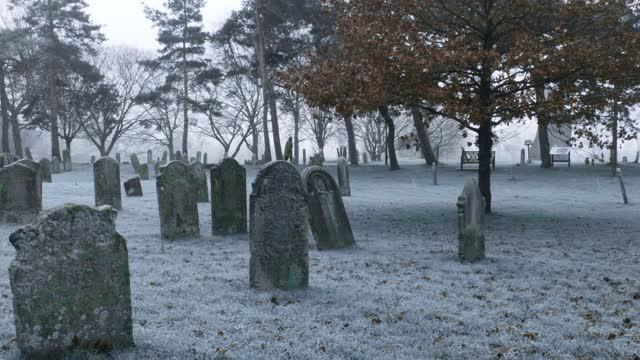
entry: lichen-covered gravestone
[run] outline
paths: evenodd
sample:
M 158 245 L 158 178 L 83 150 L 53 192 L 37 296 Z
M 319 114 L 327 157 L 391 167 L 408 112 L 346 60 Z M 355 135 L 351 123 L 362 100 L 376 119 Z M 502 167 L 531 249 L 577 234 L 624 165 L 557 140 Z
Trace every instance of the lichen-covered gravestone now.
M 293 165 L 285 161 L 277 161 L 266 164 L 257 174 L 250 199 L 250 287 L 265 289 L 291 289 L 307 287 L 309 274 L 307 237 L 308 225 L 308 211 L 303 186 L 300 175 Z
M 58 157 L 54 156 L 51 161 L 52 170 L 52 174 L 60 174 L 62 169 L 61 168 L 61 163 Z
M 70 151 L 67 149 L 66 149 L 62 151 L 63 157 L 63 166 L 64 172 L 71 172 L 72 170 L 72 161 Z
M 306 194 L 309 208 L 311 230 L 316 241 L 318 250 L 338 249 L 353 246 L 355 243 L 354 237 L 338 186 L 328 171 L 321 167 L 307 167 L 302 174 L 302 179 Z
M 131 164 L 134 169 L 134 170 L 138 175 L 140 172 L 140 162 L 138 157 L 137 154 L 132 154 L 130 157 Z
M 468 262 L 472 262 L 484 259 L 485 255 L 485 200 L 478 186 L 474 181 L 470 180 L 466 184 L 461 195 L 458 198 L 457 206 L 458 208 L 458 254 L 461 261 Z
M 116 160 L 109 157 L 103 157 L 94 162 L 93 166 L 94 178 L 95 203 L 96 207 L 108 205 L 116 209 L 122 209 L 120 182 L 120 167 Z
M 203 164 L 197 161 L 192 162 L 190 166 L 194 182 L 194 189 L 197 193 L 197 201 L 200 203 L 205 203 L 209 202 L 209 194 L 208 190 L 206 172 L 205 168 Z
M 100 210 L 78 205 L 68 205 L 49 211 L 32 224 L 15 232 L 9 239 L 17 251 L 9 270 L 18 347 L 28 359 L 55 359 L 64 357 L 66 353 L 107 351 L 133 346 L 131 301 L 128 257 L 126 240 L 115 231 L 115 211 L 108 207 Z
M 140 164 L 138 173 L 141 180 L 149 180 L 149 164 Z
M 210 175 L 211 181 L 211 206 L 213 234 L 218 235 L 243 234 L 247 233 L 247 200 L 246 177 L 246 169 L 240 165 L 237 161 L 231 158 L 223 159 L 220 164 L 211 169 Z
M 50 160 L 46 158 L 42 158 L 39 162 L 43 182 L 51 183 L 52 181 L 52 165 Z
M 143 194 L 140 179 L 139 177 L 135 177 L 135 178 L 128 180 L 124 183 L 125 193 L 127 196 L 132 197 L 139 197 L 143 196 Z
M 339 158 L 337 163 L 338 185 L 339 183 L 340 192 L 342 196 L 351 196 L 350 183 L 349 166 L 345 158 Z
M 23 164 L 15 163 L 0 169 L 0 222 L 5 223 L 26 223 L 32 221 L 42 209 L 42 198 L 40 189 L 41 183 L 39 183 L 38 175 L 36 171 Z
M 200 232 L 199 227 L 199 221 L 197 201 L 197 194 L 194 190 L 194 182 L 191 170 L 187 165 L 179 161 L 173 161 L 161 168 L 161 172 L 156 181 L 160 218 L 161 230 L 161 234 L 164 239 L 172 240 L 184 237 L 188 237 L 199 236 Z

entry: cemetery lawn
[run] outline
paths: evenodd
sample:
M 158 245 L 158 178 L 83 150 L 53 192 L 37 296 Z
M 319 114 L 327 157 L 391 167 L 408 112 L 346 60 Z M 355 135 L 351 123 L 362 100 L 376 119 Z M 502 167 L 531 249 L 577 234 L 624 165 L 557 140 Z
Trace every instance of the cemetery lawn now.
M 200 204 L 201 239 L 161 242 L 154 180 L 143 182 L 143 198 L 125 198 L 116 228 L 127 239 L 130 265 L 135 348 L 113 353 L 113 359 L 490 359 L 638 359 L 640 355 L 640 167 L 624 168 L 631 205 L 623 205 L 617 181 L 607 168 L 559 167 L 547 171 L 536 167 L 514 168 L 515 182 L 508 167 L 498 167 L 493 176 L 493 214 L 488 219 L 487 260 L 476 264 L 462 264 L 457 261 L 456 201 L 466 179 L 475 177 L 475 171 L 456 171 L 454 163 L 440 170 L 439 186 L 431 186 L 431 171 L 416 163 L 393 173 L 378 165 L 350 169 L 352 196 L 344 200 L 358 246 L 348 251 L 310 251 L 310 289 L 298 291 L 258 291 L 248 288 L 249 246 L 247 237 L 212 237 L 209 204 Z M 7 238 L 18 226 L 0 225 L 0 359 L 17 359 L 11 292 L 7 268 L 16 253 Z M 44 207 L 48 209 L 69 202 L 93 205 L 93 175 L 88 165 L 76 165 L 73 172 L 54 176 L 54 184 L 44 184 Z M 130 165 L 122 165 L 122 181 L 134 176 Z M 248 170 L 249 185 L 257 173 L 255 167 Z M 335 177 L 335 164 L 329 168 Z

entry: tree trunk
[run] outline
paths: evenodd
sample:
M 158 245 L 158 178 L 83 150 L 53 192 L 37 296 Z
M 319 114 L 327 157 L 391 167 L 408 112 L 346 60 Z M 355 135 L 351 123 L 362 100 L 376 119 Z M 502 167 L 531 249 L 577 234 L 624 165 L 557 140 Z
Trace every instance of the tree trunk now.
M 252 130 L 252 160 L 255 161 L 259 161 L 259 134 L 257 128 L 256 122 L 256 118 L 255 117 L 251 124 Z
M 610 161 L 612 173 L 613 176 L 617 176 L 616 175 L 618 164 L 618 127 L 619 117 L 618 106 L 616 101 L 614 101 L 612 109 L 612 127 L 611 132 L 612 136 L 612 140 L 610 156 Z
M 344 120 L 348 138 L 349 159 L 351 166 L 358 166 L 359 164 L 358 154 L 356 145 L 355 134 L 353 124 L 353 115 L 350 114 L 346 116 L 345 115 Z
M 2 122 L 2 153 L 11 153 L 9 138 L 9 127 L 10 123 L 9 118 L 9 113 L 8 109 L 9 103 L 6 91 L 5 76 L 5 71 L 4 64 L 0 64 L 0 103 Z
M 175 159 L 175 155 L 173 139 L 171 139 L 173 138 L 169 139 L 168 144 L 169 160 L 172 161 L 177 160 Z
M 395 146 L 395 124 L 393 120 L 389 114 L 388 106 L 384 105 L 379 107 L 379 111 L 386 123 L 388 132 L 386 141 L 387 145 L 387 153 L 389 161 L 389 169 L 392 171 L 399 170 L 400 168 L 398 163 L 396 151 Z
M 479 159 L 478 184 L 481 192 L 485 199 L 486 204 L 485 211 L 487 213 L 491 213 L 491 202 L 492 198 L 491 191 L 491 162 L 493 142 L 492 137 L 492 128 L 490 120 L 484 120 L 480 127 L 478 135 Z
M 182 151 L 184 154 L 188 154 L 189 121 L 188 112 L 189 91 L 188 84 L 189 83 L 188 78 L 187 57 L 186 40 L 188 28 L 187 7 L 187 0 L 184 0 L 183 14 L 184 18 L 183 31 L 182 54 L 183 89 L 184 93 L 183 106 L 183 117 L 184 121 L 183 128 Z
M 273 135 L 273 139 L 275 154 L 277 160 L 284 160 L 282 148 L 280 140 L 279 127 L 278 121 L 277 106 L 275 94 L 272 81 L 269 79 L 267 83 L 269 87 L 269 106 L 271 118 L 272 129 Z
M 550 144 L 548 126 L 547 124 L 539 119 L 538 130 L 538 135 L 540 156 L 542 163 L 541 168 L 550 168 L 553 166 L 551 158 L 550 149 Z
M 70 153 L 71 151 L 71 147 L 72 139 L 65 139 L 65 144 L 66 148 Z M 104 147 L 104 144 L 102 144 L 102 147 Z
M 49 47 L 47 56 L 47 74 L 48 96 L 48 104 L 51 140 L 51 157 L 57 157 L 58 159 L 62 159 L 60 151 L 58 124 L 58 103 L 56 77 L 56 71 L 55 67 L 53 49 Z M 53 17 L 52 8 L 53 10 L 52 0 L 48 0 L 47 5 L 48 12 L 47 14 L 48 36 L 49 46 L 53 48 L 56 36 L 54 30 Z
M 294 118 L 294 138 L 293 140 L 294 154 L 293 158 L 294 164 L 299 165 L 299 142 L 300 120 L 300 100 L 299 95 L 296 91 L 295 95 L 293 116 Z
M 265 146 L 264 161 L 269 162 L 272 160 L 268 126 L 268 114 L 271 102 L 269 98 L 271 95 L 268 76 L 266 68 L 264 49 L 264 35 L 262 22 L 262 18 L 260 14 L 261 0 L 256 0 L 255 9 L 256 32 L 255 45 L 255 51 L 260 72 L 261 84 L 263 91 L 264 103 L 263 122 L 264 138 Z M 274 138 L 276 133 L 276 129 L 274 129 Z
M 411 109 L 414 122 L 419 142 L 420 149 L 425 160 L 427 165 L 432 166 L 435 160 L 435 158 L 430 141 L 427 131 L 427 126 L 425 126 L 424 119 L 422 112 L 417 106 L 412 106 Z
M 24 155 L 23 150 L 23 146 L 19 123 L 18 118 L 18 114 L 13 114 L 10 116 L 11 122 L 12 132 L 15 151 L 16 156 L 21 157 Z

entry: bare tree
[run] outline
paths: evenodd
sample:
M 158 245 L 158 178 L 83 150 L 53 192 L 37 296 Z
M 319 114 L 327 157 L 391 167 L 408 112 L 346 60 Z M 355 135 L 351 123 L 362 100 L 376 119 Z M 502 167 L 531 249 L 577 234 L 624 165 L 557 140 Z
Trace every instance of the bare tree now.
M 302 129 L 302 134 L 313 141 L 317 151 L 324 156 L 324 149 L 329 139 L 336 135 L 335 119 L 333 114 L 329 111 L 317 108 L 308 109 L 308 115 Z
M 364 146 L 364 150 L 370 155 L 372 161 L 378 161 L 382 160 L 382 156 L 384 153 L 384 146 L 385 140 L 384 136 L 385 132 L 385 125 L 384 123 L 377 113 L 372 113 L 355 119 L 354 124 L 356 137 L 361 141 Z

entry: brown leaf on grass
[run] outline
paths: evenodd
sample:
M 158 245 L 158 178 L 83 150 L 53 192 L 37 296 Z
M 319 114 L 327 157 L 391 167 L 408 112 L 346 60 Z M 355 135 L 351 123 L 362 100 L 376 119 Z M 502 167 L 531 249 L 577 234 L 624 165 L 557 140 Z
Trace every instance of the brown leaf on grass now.
M 539 334 L 535 332 L 531 332 L 527 331 L 528 332 L 523 333 L 523 336 L 530 340 L 536 340 L 538 338 Z
M 325 353 L 327 351 L 325 345 L 320 345 L 319 350 L 320 352 Z
M 607 338 L 608 340 L 612 340 L 616 339 L 617 335 L 618 334 L 612 333 L 610 333 Z
M 504 346 L 500 344 L 489 344 L 490 349 L 494 356 L 498 358 L 502 358 L 505 354 L 509 352 L 509 349 Z

